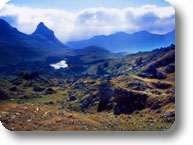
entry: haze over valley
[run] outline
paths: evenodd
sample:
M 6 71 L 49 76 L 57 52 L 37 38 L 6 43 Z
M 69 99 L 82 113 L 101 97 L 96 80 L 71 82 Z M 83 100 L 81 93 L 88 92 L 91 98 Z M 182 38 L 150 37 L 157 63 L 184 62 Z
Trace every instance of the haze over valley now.
M 161 0 L 136 1 L 127 0 L 123 1 L 111 0 L 102 1 L 96 0 L 67 1 L 67 0 L 53 2 L 46 0 L 46 5 L 41 1 L 34 0 L 29 2 L 12 0 L 3 6 L 0 12 L 0 119 L 3 125 L 8 129 L 14 131 L 124 131 L 164 131 L 169 129 L 175 121 L 175 13 L 171 5 Z

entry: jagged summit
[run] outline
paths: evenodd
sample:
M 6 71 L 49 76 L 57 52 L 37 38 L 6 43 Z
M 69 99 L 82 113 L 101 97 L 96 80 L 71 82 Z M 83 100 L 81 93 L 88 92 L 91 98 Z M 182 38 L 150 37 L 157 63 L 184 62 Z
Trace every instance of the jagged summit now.
M 50 43 L 55 43 L 53 44 L 57 47 L 65 47 L 65 48 L 67 47 L 63 45 L 62 42 L 59 41 L 56 37 L 54 33 L 54 31 L 53 31 L 46 26 L 43 22 L 40 22 L 37 27 L 34 33 L 31 34 L 31 35 L 34 39 L 38 39 L 44 42 L 49 43 L 48 41 L 50 41 Z
M 43 22 L 40 22 L 37 27 L 35 31 L 32 35 L 41 35 L 45 37 L 50 40 L 55 40 L 56 38 L 54 32 L 55 31 L 53 31 L 46 26 Z
M 46 57 L 54 53 L 58 53 L 64 50 L 65 50 L 66 46 L 64 45 L 55 37 L 54 32 L 45 26 L 44 23 L 40 23 L 37 27 L 36 31 L 33 34 L 29 35 L 21 32 L 2 19 L 0 19 L 0 67 L 1 65 L 14 64 L 19 63 L 26 60 L 26 61 L 37 60 L 37 59 Z

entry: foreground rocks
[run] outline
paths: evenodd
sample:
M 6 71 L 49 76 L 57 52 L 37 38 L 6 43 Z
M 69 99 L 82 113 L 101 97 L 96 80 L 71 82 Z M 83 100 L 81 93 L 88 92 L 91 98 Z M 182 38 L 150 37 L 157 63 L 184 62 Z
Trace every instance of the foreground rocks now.
M 114 114 L 118 115 L 123 113 L 126 114 L 130 114 L 135 111 L 137 110 L 141 110 L 145 108 L 146 99 L 149 97 L 145 94 L 140 94 L 132 92 L 131 92 L 118 88 L 117 90 L 116 88 L 113 94 L 116 104 L 117 103 L 114 109 Z
M 81 113 L 75 112 L 70 112 L 66 110 L 57 110 L 54 106 L 29 104 L 10 104 L 4 109 L 5 105 L 1 105 L 0 110 L 0 119 L 3 125 L 8 129 L 12 131 L 43 131 L 41 130 L 48 131 L 132 131 L 139 130 L 137 131 L 160 130 L 166 130 L 170 128 L 175 118 L 175 112 L 158 113 L 155 118 L 153 112 L 141 111 L 143 112 L 137 111 L 131 115 L 125 115 L 117 116 L 110 113 L 104 113 L 104 112 L 93 114 L 85 115 Z M 159 122 L 155 119 L 160 118 Z M 152 117 L 147 117 L 150 115 Z

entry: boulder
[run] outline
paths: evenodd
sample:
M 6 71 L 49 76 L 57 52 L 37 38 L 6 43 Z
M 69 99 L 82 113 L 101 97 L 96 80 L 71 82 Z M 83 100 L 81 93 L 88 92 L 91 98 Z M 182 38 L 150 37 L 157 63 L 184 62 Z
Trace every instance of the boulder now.
M 166 66 L 165 71 L 166 73 L 171 74 L 169 73 L 174 73 L 175 71 L 175 65 L 171 64 L 170 64 Z
M 161 108 L 161 105 L 158 103 L 155 104 L 150 107 L 151 110 L 155 110 Z
M 50 105 L 54 105 L 54 103 L 55 102 L 51 101 L 47 103 Z
M 93 96 L 89 96 L 89 97 L 83 100 L 82 103 L 81 109 L 83 112 L 85 108 L 86 110 L 89 106 L 90 105 L 95 102 L 95 100 Z
M 145 72 L 150 74 L 154 76 L 156 76 L 157 72 L 156 66 L 152 65 L 148 67 Z
M 105 62 L 103 66 L 103 68 L 105 68 L 109 67 L 109 63 L 107 62 Z
M 136 66 L 138 66 L 142 64 L 143 63 L 142 60 L 143 62 L 143 57 L 140 57 L 136 59 L 135 62 Z
M 104 88 L 100 88 L 99 91 L 99 95 L 98 93 L 99 97 L 99 101 L 98 110 L 96 111 L 100 112 L 105 110 L 109 110 L 109 106 L 106 105 L 108 104 L 110 99 L 112 98 L 113 94 L 113 90 L 110 88 L 105 88 L 105 85 Z
M 23 83 L 22 79 L 16 79 L 9 81 L 14 85 L 18 86 L 22 84 Z
M 175 96 L 171 96 L 168 100 L 168 103 L 172 102 L 175 103 Z
M 70 96 L 69 99 L 69 101 L 73 101 L 77 100 L 76 96 Z
M 74 115 L 70 114 L 69 113 L 68 118 L 72 118 L 73 116 Z
M 138 110 L 138 111 L 143 109 L 145 108 L 145 104 L 148 96 L 145 94 L 141 94 L 132 92 L 119 88 L 117 89 L 115 89 L 113 95 L 114 99 L 116 103 L 116 105 L 114 109 L 114 113 L 115 115 L 124 114 L 129 114 L 133 113 L 133 112 Z
M 35 86 L 33 90 L 37 92 L 41 92 L 45 90 L 45 88 L 40 87 L 36 86 L 36 88 Z
M 172 85 L 170 84 L 168 84 L 160 82 L 152 82 L 154 83 L 150 83 L 156 88 L 161 89 L 167 89 L 172 87 Z
M 8 90 L 12 91 L 18 91 L 17 87 L 13 87 Z
M 161 113 L 161 110 L 160 109 L 156 110 L 155 113 L 158 113 L 156 114 Z
M 52 88 L 48 88 L 45 93 L 45 95 L 53 94 L 56 93 Z
M 97 69 L 96 75 L 97 74 L 98 76 L 102 76 L 106 74 L 106 71 L 102 68 L 99 66 Z
M 157 72 L 156 77 L 158 79 L 166 79 L 166 75 L 165 75 L 161 72 Z
M 21 101 L 17 101 L 17 104 L 23 104 L 25 103 Z
M 8 100 L 9 98 L 8 94 L 5 90 L 0 88 L 0 100 Z

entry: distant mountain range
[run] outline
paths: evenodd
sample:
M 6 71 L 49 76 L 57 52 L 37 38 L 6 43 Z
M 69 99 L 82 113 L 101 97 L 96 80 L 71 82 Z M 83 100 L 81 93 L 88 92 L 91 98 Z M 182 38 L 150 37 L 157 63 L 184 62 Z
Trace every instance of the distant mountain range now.
M 144 31 L 138 32 L 133 34 L 129 34 L 121 32 L 106 36 L 96 36 L 88 40 L 69 42 L 65 45 L 57 39 L 53 31 L 46 27 L 43 22 L 39 23 L 34 33 L 28 35 L 18 31 L 17 29 L 13 27 L 4 20 L 0 18 L 0 66 L 11 65 L 17 64 L 21 62 L 40 60 L 44 60 L 48 57 L 56 56 L 59 57 L 67 57 L 71 59 L 74 63 L 78 63 L 77 60 L 83 61 L 85 63 L 91 63 L 103 60 L 115 58 L 119 55 L 117 55 L 112 52 L 131 52 L 152 50 L 153 49 L 170 45 L 170 44 L 175 43 L 175 31 L 162 35 L 152 34 L 148 32 Z M 76 48 L 78 49 L 71 49 Z
M 33 34 L 29 35 L 23 33 L 18 31 L 17 29 L 11 26 L 5 21 L 2 19 L 0 19 L 0 65 L 3 64 L 12 64 L 23 61 L 35 59 L 39 59 L 44 56 L 46 56 L 52 53 L 66 49 L 67 47 L 60 42 L 55 36 L 53 31 L 49 29 L 41 22 L 37 27 L 37 28 Z
M 103 35 L 96 36 L 88 40 L 76 41 L 67 42 L 66 45 L 69 47 L 78 49 L 87 47 L 91 45 L 95 45 L 106 48 L 110 51 L 115 52 L 130 52 L 147 51 L 152 50 L 156 48 L 165 47 L 175 43 L 175 30 L 166 34 L 161 35 L 157 34 L 153 34 L 146 31 L 140 31 L 133 34 L 129 34 L 124 32 L 120 32 L 113 34 L 107 36 Z

